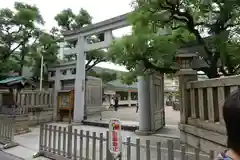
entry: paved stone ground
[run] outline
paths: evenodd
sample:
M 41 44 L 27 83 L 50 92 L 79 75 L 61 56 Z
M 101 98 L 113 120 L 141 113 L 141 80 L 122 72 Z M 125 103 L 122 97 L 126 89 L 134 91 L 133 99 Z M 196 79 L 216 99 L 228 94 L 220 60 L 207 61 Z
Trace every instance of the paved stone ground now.
M 0 151 L 0 160 L 24 160 L 24 159 L 16 157 L 15 156 L 2 151 Z
M 146 140 L 150 140 L 151 152 L 154 154 L 151 154 L 151 159 L 156 159 L 156 142 L 161 142 L 163 147 L 167 148 L 167 141 L 171 136 L 178 137 L 173 139 L 174 143 L 174 149 L 179 150 L 180 146 L 179 135 L 179 131 L 177 125 L 180 119 L 180 113 L 177 111 L 173 111 L 171 107 L 165 107 L 166 117 L 166 127 L 155 134 L 150 136 L 139 136 L 134 133 L 135 132 L 123 131 L 121 136 L 125 137 L 123 140 L 126 141 L 126 137 L 131 137 L 132 144 L 135 144 L 136 138 L 140 138 L 141 145 L 146 145 Z M 39 141 L 39 127 L 35 127 L 30 129 L 32 132 L 26 134 L 20 135 L 14 137 L 16 142 L 20 144 L 20 146 L 5 150 L 5 152 L 12 154 L 27 160 L 32 160 L 32 155 L 38 151 Z M 124 121 L 128 121 L 135 122 L 138 120 L 139 116 L 136 112 L 135 107 L 129 108 L 120 108 L 118 112 L 112 111 L 107 111 L 103 113 L 103 119 L 118 118 Z M 83 125 L 75 125 L 73 129 L 83 130 L 85 131 L 96 132 L 98 136 L 101 133 L 106 133 L 107 128 L 103 128 Z M 63 123 L 51 123 L 51 125 L 55 125 L 64 127 L 69 124 Z M 136 148 L 132 146 L 132 159 L 134 160 L 135 152 Z M 141 157 L 145 157 L 145 152 L 146 154 L 144 147 L 141 150 Z M 40 157 L 34 160 L 46 160 L 48 158 Z M 123 146 L 125 151 L 124 156 L 126 153 L 126 146 Z M 90 147 L 89 153 L 91 156 L 92 152 Z M 167 159 L 165 153 L 165 157 L 163 153 L 163 159 Z M 176 159 L 177 160 L 179 159 L 179 155 Z M 97 150 L 97 156 L 99 153 Z M 92 143 L 90 140 L 90 145 Z M 1 156 L 0 159 L 1 160 Z
M 120 107 L 117 112 L 115 111 L 106 111 L 102 113 L 102 122 L 106 122 L 107 121 L 111 118 L 117 118 L 121 120 L 123 122 L 121 123 L 132 125 L 138 125 L 139 117 L 139 113 L 136 113 L 136 107 Z M 180 121 L 180 111 L 175 111 L 169 106 L 170 107 L 165 107 L 165 113 L 166 127 L 162 129 L 157 133 L 154 135 L 163 136 L 180 137 L 180 133 L 178 128 L 178 124 Z M 91 120 L 99 121 L 99 117 L 91 116 L 89 116 L 88 119 Z
M 103 119 L 116 118 L 118 118 L 125 121 L 139 121 L 139 113 L 136 113 L 136 107 L 124 107 L 120 108 L 119 109 L 117 112 L 113 111 L 106 111 L 102 113 L 102 115 Z M 171 108 L 173 107 L 165 107 L 165 114 L 166 124 L 169 125 L 178 125 L 178 124 L 180 121 L 180 111 L 175 111 Z

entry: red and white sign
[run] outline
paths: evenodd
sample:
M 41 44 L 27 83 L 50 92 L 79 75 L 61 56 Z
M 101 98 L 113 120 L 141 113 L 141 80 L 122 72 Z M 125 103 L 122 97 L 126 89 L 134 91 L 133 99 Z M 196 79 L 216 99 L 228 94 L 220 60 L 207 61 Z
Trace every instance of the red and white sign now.
M 121 129 L 121 124 L 120 120 L 116 119 L 111 119 L 109 122 L 109 151 L 113 153 L 113 154 L 117 154 L 121 153 L 122 148 L 122 144 Z

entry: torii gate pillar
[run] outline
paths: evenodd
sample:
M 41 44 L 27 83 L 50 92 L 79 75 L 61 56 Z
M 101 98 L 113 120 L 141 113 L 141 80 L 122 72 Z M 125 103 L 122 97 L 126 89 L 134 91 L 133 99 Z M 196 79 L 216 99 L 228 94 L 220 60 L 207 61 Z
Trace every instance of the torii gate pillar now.
M 165 126 L 165 121 L 164 100 L 164 74 L 158 73 L 157 73 L 150 75 L 146 76 L 142 76 L 138 77 L 138 93 L 139 113 L 140 118 L 139 123 L 139 130 L 136 131 L 137 134 L 144 135 L 148 135 L 153 133 L 159 130 Z
M 85 92 L 85 62 L 86 56 L 84 51 L 85 39 L 83 36 L 79 36 L 78 39 L 77 46 L 76 44 L 77 54 L 76 68 L 75 87 L 75 93 L 74 108 L 73 121 L 77 123 L 81 123 L 84 118 L 84 110 Z

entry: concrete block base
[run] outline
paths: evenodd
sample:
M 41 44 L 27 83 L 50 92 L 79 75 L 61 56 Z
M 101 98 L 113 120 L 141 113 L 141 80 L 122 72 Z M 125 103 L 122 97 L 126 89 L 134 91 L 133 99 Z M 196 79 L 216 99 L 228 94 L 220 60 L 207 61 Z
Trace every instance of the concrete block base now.
M 2 139 L 0 139 L 0 144 L 3 144 L 3 149 L 6 149 L 18 146 L 19 144 L 15 142 Z
M 190 125 L 184 124 L 179 124 L 180 134 L 180 141 L 184 144 L 186 144 L 194 148 L 198 148 L 202 151 L 206 153 L 209 153 L 209 151 L 213 150 L 220 153 L 221 152 L 224 150 L 226 150 L 225 143 L 226 145 L 226 135 L 221 134 L 216 132 L 211 131 L 198 127 Z
M 83 121 L 84 126 L 85 125 L 94 126 L 100 127 L 109 128 L 109 122 L 107 121 L 97 121 L 85 120 L 87 121 Z M 122 130 L 134 131 L 138 129 L 138 126 L 129 124 L 130 125 L 126 124 L 122 124 Z
M 74 126 L 78 126 L 83 125 L 83 122 L 73 122 L 75 121 L 71 122 L 71 125 Z
M 154 131 L 145 131 L 139 130 L 135 130 L 136 135 L 145 136 L 151 135 L 155 133 Z
M 44 155 L 41 151 L 38 152 L 33 155 L 33 159 L 34 158 L 40 157 Z

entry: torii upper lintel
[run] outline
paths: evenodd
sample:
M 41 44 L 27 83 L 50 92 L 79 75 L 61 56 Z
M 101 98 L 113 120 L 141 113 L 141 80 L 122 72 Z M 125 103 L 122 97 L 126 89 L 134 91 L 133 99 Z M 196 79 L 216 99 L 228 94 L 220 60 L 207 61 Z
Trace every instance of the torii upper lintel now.
M 78 36 L 79 35 L 83 36 L 87 36 L 89 35 L 101 33 L 108 30 L 113 30 L 129 26 L 130 25 L 127 20 L 128 15 L 133 12 L 129 12 L 122 15 L 111 18 L 94 24 L 89 25 L 85 27 L 83 27 L 77 30 L 69 30 L 62 33 L 66 41 L 72 40 L 76 40 Z

